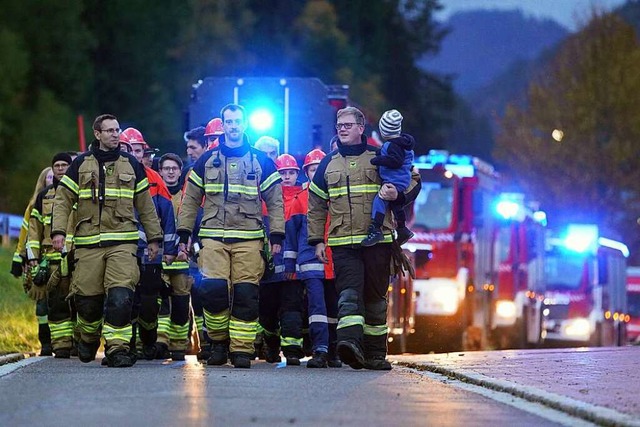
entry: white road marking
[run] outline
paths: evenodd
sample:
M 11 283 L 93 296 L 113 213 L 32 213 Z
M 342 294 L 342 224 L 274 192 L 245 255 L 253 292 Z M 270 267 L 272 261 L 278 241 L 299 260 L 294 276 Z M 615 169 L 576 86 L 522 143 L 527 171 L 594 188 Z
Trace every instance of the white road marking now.
M 4 365 L 0 366 L 0 378 L 13 372 L 30 364 L 42 361 L 48 357 L 29 357 L 31 358 L 24 359 L 16 362 L 8 363 Z

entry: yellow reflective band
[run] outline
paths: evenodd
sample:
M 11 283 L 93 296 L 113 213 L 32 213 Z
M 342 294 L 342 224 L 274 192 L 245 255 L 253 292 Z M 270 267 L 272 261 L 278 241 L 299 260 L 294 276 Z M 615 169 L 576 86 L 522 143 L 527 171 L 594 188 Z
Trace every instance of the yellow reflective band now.
M 97 333 L 100 328 L 102 324 L 102 318 L 94 322 L 89 322 L 85 320 L 79 315 L 77 317 L 77 327 L 82 331 L 88 334 L 93 334 Z
M 163 270 L 167 270 L 173 272 L 180 270 L 188 270 L 189 266 L 189 263 L 184 261 L 175 261 L 170 265 L 166 264 L 163 260 L 162 264 L 162 268 Z
M 102 334 L 108 345 L 111 341 L 118 340 L 124 341 L 128 343 L 132 337 L 132 328 L 131 324 L 127 325 L 123 327 L 116 327 L 107 323 L 103 324 L 103 332 Z
M 154 329 L 158 326 L 158 324 L 157 320 L 152 322 L 147 322 L 140 318 L 138 318 L 137 321 L 138 325 L 142 327 L 144 329 L 148 331 L 150 331 Z
M 191 170 L 189 174 L 189 181 L 190 181 L 195 185 L 200 188 L 203 188 L 203 183 L 202 178 L 200 178 L 198 174 L 193 170 Z
M 188 336 L 189 328 L 189 324 L 179 325 L 172 323 L 171 324 L 168 335 L 171 340 L 186 340 Z
M 62 259 L 62 254 L 59 252 L 51 252 L 43 254 L 43 257 L 50 261 L 61 261 Z
M 200 316 L 194 316 L 195 320 L 196 327 L 200 332 L 203 328 L 204 324 L 204 317 Z
M 277 172 L 272 173 L 271 175 L 261 182 L 260 187 L 260 191 L 263 192 L 267 190 L 272 185 L 278 182 L 281 178 L 279 172 L 275 171 Z
M 60 271 L 61 276 L 65 277 L 68 276 L 69 272 L 68 265 L 68 257 L 61 258 Z
M 114 241 L 138 241 L 138 231 L 130 231 L 132 232 L 108 233 L 102 233 L 98 235 L 88 236 L 79 236 L 75 237 L 75 244 L 78 246 L 82 246 L 86 245 L 97 244 L 101 242 Z
M 329 237 L 327 241 L 328 245 L 331 246 L 358 245 L 361 244 L 362 240 L 368 236 L 365 234 L 363 235 L 356 235 L 341 237 Z M 392 234 L 385 234 L 382 243 L 392 243 Z
M 264 232 L 262 229 L 256 230 L 235 230 L 217 229 L 213 229 L 201 228 L 199 233 L 199 237 L 208 238 L 238 239 L 252 240 L 264 238 Z
M 43 222 L 43 218 L 39 211 L 35 208 L 33 208 L 30 214 L 32 218 L 33 217 L 36 218 L 38 221 L 42 223 Z
M 205 323 L 207 330 L 211 332 L 216 331 L 225 331 L 229 328 L 230 314 L 229 310 L 225 310 L 217 314 L 210 314 L 207 310 L 203 310 Z
M 105 196 L 108 197 L 113 197 L 127 199 L 133 199 L 134 195 L 134 194 L 133 190 L 128 189 L 124 188 L 105 188 Z
M 329 200 L 329 194 L 325 192 L 321 189 L 313 182 L 309 185 L 309 190 L 319 197 L 325 200 Z
M 79 194 L 79 189 L 80 191 L 79 185 L 66 175 L 65 175 L 61 178 L 60 183 L 67 187 L 71 192 L 77 195 Z
M 27 247 L 31 248 L 32 249 L 40 249 L 40 242 L 36 240 L 31 240 L 27 242 Z
M 27 230 L 28 228 L 28 222 L 27 220 L 23 218 L 23 219 L 22 223 L 21 228 Z
M 224 189 L 224 184 L 216 183 L 208 183 L 204 185 L 204 188 L 205 192 L 212 193 L 218 193 L 223 191 Z
M 73 243 L 74 235 L 72 234 L 67 234 L 66 239 L 65 237 L 65 241 L 68 245 L 69 244 Z
M 149 188 L 149 183 L 147 178 L 145 177 L 136 185 L 135 192 L 137 194 Z
M 353 194 L 376 193 L 380 190 L 380 186 L 376 184 L 361 184 L 357 185 L 352 185 L 348 187 L 345 186 L 341 187 L 330 188 L 329 193 L 330 197 L 333 197 L 347 195 L 349 191 Z
M 241 185 L 239 184 L 229 184 L 228 187 L 228 192 L 232 192 L 237 193 L 244 194 L 252 196 L 256 196 L 258 195 L 258 191 L 257 187 Z
M 38 324 L 47 324 L 48 322 L 48 315 L 44 315 L 46 316 L 37 316 L 37 320 Z
M 286 337 L 282 336 L 284 337 L 281 337 L 281 346 L 293 346 L 302 347 L 303 342 L 303 338 L 298 338 Z
M 371 325 L 365 324 L 364 327 L 364 335 L 375 336 L 379 336 L 384 335 L 388 333 L 388 327 L 385 323 L 385 325 Z
M 52 216 L 48 215 L 47 216 L 43 218 L 43 221 L 44 225 L 51 225 Z
M 14 253 L 12 261 L 15 262 L 22 263 L 22 258 L 18 252 Z
M 360 315 L 348 315 L 339 319 L 337 329 L 340 329 L 355 326 L 362 326 L 365 324 L 364 317 Z
M 73 323 L 70 321 L 63 321 L 58 323 L 50 322 L 49 326 L 51 333 L 51 338 L 54 340 L 66 337 L 73 337 Z
M 167 316 L 163 315 L 164 316 L 159 316 L 157 322 L 157 330 L 159 334 L 161 333 L 166 335 L 170 329 L 170 324 L 171 324 L 170 320 L 170 316 L 166 315 Z

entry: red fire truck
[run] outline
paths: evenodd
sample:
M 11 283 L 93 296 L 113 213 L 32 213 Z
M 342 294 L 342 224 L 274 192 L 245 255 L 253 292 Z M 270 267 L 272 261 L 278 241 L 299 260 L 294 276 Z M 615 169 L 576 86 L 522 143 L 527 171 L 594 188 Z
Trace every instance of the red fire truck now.
M 545 258 L 545 274 L 546 288 L 544 301 L 542 338 L 546 341 L 553 341 L 565 343 L 572 342 L 579 345 L 601 346 L 622 345 L 626 343 L 626 326 L 628 322 L 626 290 L 627 285 L 626 272 L 626 259 L 629 254 L 627 247 L 619 242 L 599 236 L 597 225 L 572 224 L 561 234 L 547 238 L 547 246 Z
M 536 203 L 525 203 L 525 195 L 517 193 L 502 193 L 496 205 L 496 212 L 499 219 L 494 232 L 494 259 L 497 266 L 497 273 L 490 311 L 490 335 L 494 348 L 522 348 L 538 346 L 541 342 L 542 308 L 544 285 L 544 243 L 546 227 L 546 213 L 537 209 Z
M 627 335 L 629 343 L 640 344 L 640 267 L 627 267 L 627 313 L 624 318 L 627 322 Z
M 499 176 L 491 165 L 471 156 L 451 155 L 447 152 L 432 150 L 429 155 L 420 157 L 415 165 L 421 176 L 423 188 L 408 213 L 409 223 L 416 235 L 405 246 L 405 251 L 413 264 L 416 272 L 416 280 L 402 277 L 390 285 L 390 302 L 388 323 L 390 327 L 389 346 L 392 352 L 462 351 L 465 342 L 481 343 L 489 320 L 488 311 L 482 309 L 488 301 L 496 271 L 493 264 L 493 232 L 496 221 L 492 211 L 498 192 Z

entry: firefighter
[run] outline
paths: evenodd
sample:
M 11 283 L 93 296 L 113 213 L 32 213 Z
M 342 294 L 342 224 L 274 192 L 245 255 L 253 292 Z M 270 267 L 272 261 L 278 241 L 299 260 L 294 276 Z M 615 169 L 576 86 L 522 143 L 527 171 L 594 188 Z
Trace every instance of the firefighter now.
M 48 319 L 52 348 L 56 358 L 70 358 L 73 344 L 73 328 L 72 313 L 70 304 L 66 299 L 69 289 L 69 271 L 66 257 L 62 258 L 62 254 L 53 250 L 50 234 L 51 228 L 51 218 L 56 190 L 60 180 L 64 175 L 72 161 L 71 157 L 66 153 L 58 153 L 52 158 L 53 183 L 39 192 L 37 196 L 30 216 L 28 228 L 27 255 L 29 267 L 36 270 L 45 270 L 31 276 L 40 280 L 34 280 L 28 295 L 36 301 L 45 299 L 47 307 Z M 70 215 L 67 230 L 72 230 L 75 225 L 75 215 Z
M 264 233 L 262 221 L 261 200 L 265 201 L 268 209 L 270 226 L 270 249 L 272 254 L 279 254 L 284 236 L 284 221 L 280 177 L 273 162 L 262 153 L 251 146 L 244 130 L 246 125 L 244 108 L 235 104 L 230 104 L 222 108 L 221 114 L 225 133 L 219 137 L 220 147 L 204 153 L 190 172 L 179 216 L 180 250 L 186 250 L 186 245 L 194 225 L 199 207 L 204 203 L 204 213 L 199 233 L 202 246 L 198 260 L 202 275 L 201 292 L 207 331 L 213 341 L 212 354 L 207 363 L 213 365 L 221 365 L 227 363 L 229 346 L 232 364 L 237 368 L 250 368 L 258 317 L 258 284 L 264 269 L 264 262 L 261 252 L 264 246 Z
M 327 257 L 329 262 L 325 264 L 319 261 L 315 254 L 315 248 L 308 244 L 307 239 L 308 182 L 303 185 L 303 189 L 295 195 L 291 203 L 290 211 L 286 221 L 284 254 L 285 272 L 290 275 L 296 272 L 297 278 L 303 282 L 306 289 L 309 327 L 312 349 L 312 357 L 307 363 L 308 368 L 342 367 L 342 364 L 336 354 L 337 295 L 333 278 L 333 265 L 330 249 L 327 247 Z M 303 168 L 308 179 L 312 180 L 319 163 L 326 155 L 321 149 L 314 149 L 305 156 Z
M 339 307 L 337 331 L 337 351 L 341 360 L 355 369 L 389 370 L 391 366 L 386 360 L 387 327 L 386 323 L 387 295 L 390 273 L 392 230 L 391 215 L 387 211 L 383 228 L 384 238 L 381 243 L 370 247 L 363 247 L 359 244 L 366 236 L 371 220 L 371 204 L 378 191 L 383 199 L 396 201 L 399 205 L 416 198 L 420 188 L 419 177 L 415 174 L 406 194 L 397 192 L 391 183 L 380 186 L 380 178 L 370 161 L 375 155 L 375 148 L 367 148 L 367 140 L 364 134 L 364 115 L 356 107 L 347 107 L 337 112 L 338 150 L 330 154 L 321 161 L 310 185 L 308 219 L 308 243 L 316 247 L 316 257 L 323 262 L 328 262 L 324 234 L 328 214 L 330 221 L 327 243 L 332 248 L 337 288 L 339 293 Z
M 27 241 L 30 215 L 38 195 L 45 187 L 52 184 L 53 176 L 51 167 L 46 167 L 40 173 L 35 186 L 34 192 L 25 210 L 15 253 L 14 252 L 11 269 L 11 274 L 17 278 L 23 277 L 23 285 L 25 292 L 29 291 L 32 285 L 31 274 L 30 269 L 26 269 L 27 261 L 26 245 Z M 40 356 L 52 356 L 51 334 L 48 322 L 48 310 L 46 298 L 42 298 L 36 302 L 35 312 L 38 323 L 38 339 L 41 345 Z M 48 181 L 49 174 L 51 174 L 51 182 Z
M 205 128 L 204 136 L 207 138 L 208 142 L 207 151 L 216 148 L 219 144 L 218 137 L 224 133 L 222 121 L 220 118 L 215 118 L 210 120 Z
M 189 258 L 187 253 L 179 252 L 175 260 L 170 264 L 163 262 L 163 270 L 166 274 L 171 285 L 169 335 L 169 350 L 173 361 L 184 360 L 189 345 L 190 309 L 190 297 L 192 282 L 189 276 Z M 181 198 L 181 189 L 179 185 L 179 178 L 182 167 L 182 161 L 179 156 L 173 153 L 166 153 L 159 160 L 160 173 L 169 190 L 174 213 L 176 220 Z M 161 315 L 164 314 L 161 308 Z
M 144 168 L 133 156 L 119 149 L 120 126 L 116 117 L 105 113 L 94 120 L 93 127 L 95 139 L 90 150 L 80 155 L 72 164 L 58 186 L 54 203 L 51 234 L 54 250 L 62 251 L 65 243 L 66 223 L 73 208 L 77 204 L 77 224 L 74 238 L 75 250 L 75 270 L 72 277 L 70 294 L 74 299 L 78 315 L 78 325 L 81 335 L 78 345 L 78 357 L 84 364 L 94 360 L 100 343 L 100 332 L 102 328 L 108 367 L 131 367 L 136 361 L 135 355 L 129 351 L 132 337 L 131 313 L 135 286 L 138 282 L 140 274 L 136 259 L 138 233 L 136 213 L 144 228 L 148 245 L 148 257 L 153 260 L 157 255 L 163 235 L 149 190 L 149 185 Z
M 273 258 L 274 270 L 270 277 L 264 277 L 260 284 L 260 290 L 259 323 L 263 330 L 265 349 L 265 360 L 270 363 L 280 362 L 280 347 L 288 365 L 300 365 L 300 360 L 304 355 L 302 348 L 302 313 L 303 289 L 300 283 L 294 279 L 294 271 L 286 276 L 282 254 L 275 254 Z M 282 188 L 285 222 L 289 216 L 290 206 L 294 198 L 302 189 L 297 183 L 298 174 L 300 169 L 294 157 L 288 154 L 284 154 L 276 158 L 275 165 L 282 179 Z
M 121 144 L 130 147 L 132 154 L 144 167 L 149 186 L 149 191 L 164 234 L 163 241 L 163 252 L 151 260 L 147 258 L 147 243 L 144 231 L 140 229 L 137 254 L 140 270 L 140 281 L 135 290 L 133 318 L 137 336 L 134 335 L 134 343 L 139 336 L 142 346 L 142 356 L 149 361 L 157 357 L 163 359 L 169 357 L 170 326 L 169 311 L 159 319 L 159 308 L 158 300 L 165 291 L 166 287 L 162 277 L 162 268 L 163 260 L 170 266 L 177 254 L 177 236 L 175 232 L 176 223 L 171 197 L 162 177 L 143 162 L 145 154 L 149 147 L 140 131 L 134 128 L 128 128 L 121 132 L 119 139 Z

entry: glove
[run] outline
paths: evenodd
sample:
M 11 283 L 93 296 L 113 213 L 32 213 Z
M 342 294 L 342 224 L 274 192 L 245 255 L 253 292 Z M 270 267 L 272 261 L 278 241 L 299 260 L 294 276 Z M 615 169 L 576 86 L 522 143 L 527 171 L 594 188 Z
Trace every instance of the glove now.
M 61 268 L 54 268 L 46 284 L 46 291 L 50 291 L 58 286 L 62 279 Z
M 415 270 L 413 266 L 407 257 L 403 252 L 398 242 L 394 240 L 391 246 L 392 249 L 391 254 L 391 272 L 393 276 L 399 277 L 399 275 L 405 276 L 405 272 L 408 272 L 411 278 L 415 280 Z
M 31 268 L 32 285 L 26 294 L 35 301 L 45 298 L 47 293 L 47 285 L 49 273 L 49 267 L 48 263 L 45 258 L 41 263 L 36 266 Z
M 24 267 L 23 269 L 24 262 L 13 261 L 11 267 L 10 274 L 17 278 L 20 278 L 24 272 Z

